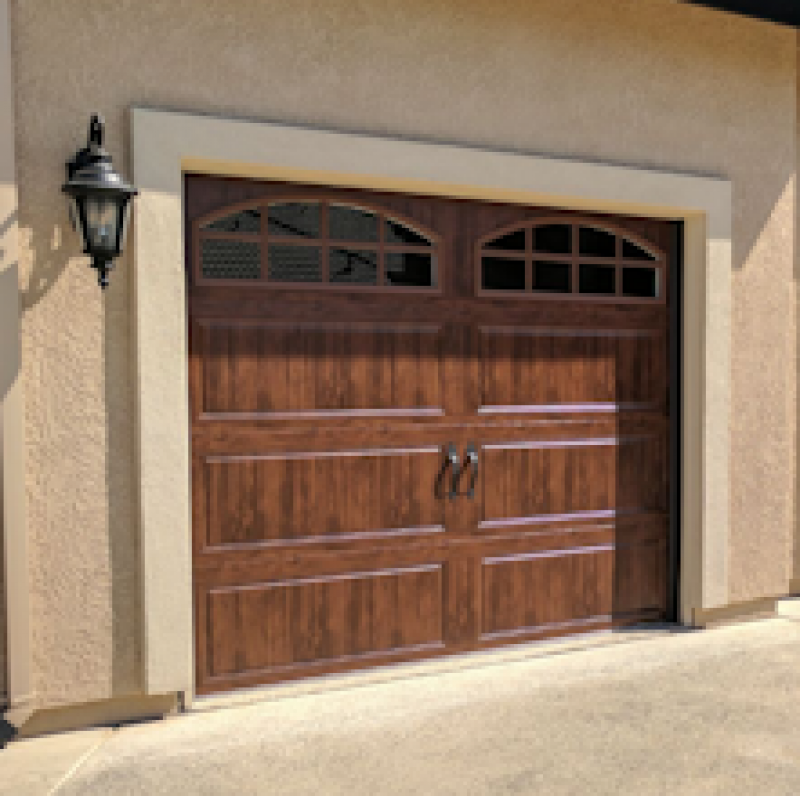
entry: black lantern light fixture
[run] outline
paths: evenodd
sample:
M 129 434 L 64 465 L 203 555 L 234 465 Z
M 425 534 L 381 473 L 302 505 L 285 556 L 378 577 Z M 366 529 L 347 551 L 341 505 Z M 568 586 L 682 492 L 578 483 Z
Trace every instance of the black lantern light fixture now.
M 111 157 L 103 147 L 104 131 L 104 120 L 99 114 L 93 114 L 90 121 L 87 146 L 77 152 L 73 159 L 67 163 L 67 181 L 61 189 L 70 199 L 70 214 L 73 226 L 81 238 L 84 253 L 91 258 L 91 264 L 98 272 L 98 282 L 103 290 L 109 283 L 108 273 L 113 267 L 113 261 L 121 254 L 124 247 L 132 197 L 138 193 L 134 187 L 126 183 L 113 167 Z

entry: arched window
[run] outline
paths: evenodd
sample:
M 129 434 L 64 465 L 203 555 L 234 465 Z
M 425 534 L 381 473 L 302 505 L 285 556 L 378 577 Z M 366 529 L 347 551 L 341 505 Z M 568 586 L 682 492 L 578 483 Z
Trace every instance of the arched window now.
M 291 198 L 260 204 L 226 213 L 221 210 L 197 225 L 198 259 L 196 274 L 200 280 L 239 280 L 277 286 L 302 285 L 434 289 L 440 285 L 438 241 L 433 234 L 387 211 L 336 200 L 308 200 Z
M 623 231 L 589 220 L 564 221 L 551 219 L 507 228 L 482 240 L 478 248 L 480 291 L 503 294 L 540 296 L 568 294 L 575 298 L 597 298 L 651 301 L 663 300 L 665 256 L 655 248 Z

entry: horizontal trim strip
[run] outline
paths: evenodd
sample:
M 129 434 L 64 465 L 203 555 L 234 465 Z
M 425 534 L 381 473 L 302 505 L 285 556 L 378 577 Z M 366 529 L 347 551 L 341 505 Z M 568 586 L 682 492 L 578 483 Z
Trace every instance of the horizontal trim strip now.
M 653 434 L 621 437 L 591 438 L 579 440 L 570 439 L 564 440 L 553 440 L 531 441 L 490 444 L 482 446 L 483 450 L 541 449 L 569 448 L 580 447 L 611 447 L 654 438 Z
M 381 577 L 394 577 L 407 574 L 418 574 L 424 572 L 441 572 L 444 565 L 444 561 L 413 566 L 327 575 L 323 575 L 312 577 L 270 581 L 218 587 L 209 589 L 205 592 L 209 595 L 239 592 L 271 590 L 298 585 L 322 583 L 329 583 L 335 581 L 346 581 L 375 579 Z
M 383 448 L 337 451 L 293 452 L 266 454 L 255 454 L 213 455 L 204 458 L 204 464 L 255 461 L 315 460 L 314 459 L 363 457 L 367 456 L 376 457 L 381 457 L 414 454 L 441 454 L 441 448 L 432 446 L 414 448 Z
M 422 416 L 431 417 L 442 417 L 446 414 L 443 408 L 433 407 L 422 408 L 396 409 L 348 409 L 314 410 L 287 412 L 254 412 L 224 413 L 204 412 L 200 414 L 199 420 L 214 421 L 248 421 L 273 419 L 277 420 L 327 418 L 338 417 L 418 417 Z
M 360 532 L 353 532 L 331 533 L 314 536 L 305 536 L 292 539 L 268 539 L 249 542 L 234 542 L 205 545 L 202 549 L 201 553 L 214 553 L 254 551 L 278 547 L 285 548 L 314 547 L 331 543 L 344 543 L 414 536 L 420 536 L 446 533 L 446 528 L 442 525 L 434 525 L 392 529 L 383 529 Z
M 558 522 L 568 522 L 572 521 L 614 519 L 622 517 L 633 517 L 638 515 L 649 518 L 660 517 L 667 518 L 667 514 L 663 512 L 653 511 L 607 509 L 602 510 L 556 514 L 552 514 L 481 521 L 478 528 L 499 528 L 519 526 L 533 524 L 546 524 Z
M 484 405 L 478 409 L 479 414 L 536 414 L 601 413 L 605 414 L 644 411 L 659 411 L 660 407 L 654 403 L 570 403 L 526 405 Z
M 481 333 L 490 334 L 503 334 L 517 336 L 546 337 L 591 337 L 618 338 L 633 338 L 654 337 L 665 334 L 665 329 L 585 329 L 551 327 L 547 328 L 504 326 L 487 326 L 479 326 Z M 610 296 L 609 299 L 624 298 L 620 297 Z
M 558 631 L 584 627 L 588 628 L 599 625 L 604 625 L 618 621 L 624 621 L 650 618 L 655 614 L 660 615 L 661 611 L 656 605 L 633 613 L 606 615 L 600 615 L 583 619 L 552 623 L 509 630 L 504 630 L 481 634 L 480 639 L 484 641 L 526 636 L 531 634 L 548 635 Z
M 548 558 L 559 558 L 572 555 L 579 555 L 596 554 L 602 552 L 609 552 L 617 549 L 618 545 L 613 542 L 605 544 L 592 546 L 540 551 L 534 553 L 520 554 L 512 554 L 496 557 L 490 557 L 482 560 L 482 564 L 486 566 L 492 566 L 517 562 Z
M 485 566 L 492 566 L 540 559 L 557 558 L 579 555 L 590 555 L 605 552 L 612 552 L 619 549 L 657 545 L 661 543 L 661 539 L 647 539 L 621 544 L 614 542 L 598 545 L 538 551 L 524 554 L 509 554 L 501 556 L 484 558 L 481 563 Z
M 388 659 L 397 658 L 424 652 L 443 651 L 447 648 L 443 639 L 431 642 L 357 654 L 303 661 L 271 667 L 262 667 L 221 674 L 208 674 L 203 677 L 201 685 L 229 681 L 238 681 L 259 676 L 277 676 L 303 670 L 309 670 L 309 676 L 313 675 L 314 670 L 334 666 L 340 666 L 350 663 L 356 664 L 360 662 L 371 661 L 377 662 Z

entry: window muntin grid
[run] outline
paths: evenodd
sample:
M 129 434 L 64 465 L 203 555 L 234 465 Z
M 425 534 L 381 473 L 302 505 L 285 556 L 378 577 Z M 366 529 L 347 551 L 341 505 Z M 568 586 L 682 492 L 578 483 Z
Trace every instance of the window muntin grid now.
M 202 280 L 221 280 L 252 281 L 259 285 L 300 286 L 439 290 L 439 240 L 431 233 L 389 211 L 334 199 L 289 199 L 273 200 L 246 208 L 237 208 L 197 225 L 197 276 Z M 238 251 L 245 248 L 248 255 L 246 268 L 237 261 L 226 263 L 225 253 Z M 208 252 L 216 253 L 213 262 L 209 260 Z
M 587 219 L 549 219 L 504 228 L 480 241 L 477 250 L 477 282 L 479 291 L 498 296 L 586 299 L 651 303 L 664 301 L 664 255 L 648 244 L 613 226 Z

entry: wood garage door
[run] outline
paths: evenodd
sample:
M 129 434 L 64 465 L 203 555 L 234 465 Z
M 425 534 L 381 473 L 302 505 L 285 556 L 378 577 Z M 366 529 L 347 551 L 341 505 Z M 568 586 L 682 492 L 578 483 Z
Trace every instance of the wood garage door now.
M 672 231 L 668 223 L 579 215 L 538 208 L 191 176 L 186 178 L 187 250 L 189 269 L 193 530 L 197 691 L 203 693 L 666 617 L 668 608 L 669 403 L 668 272 Z

